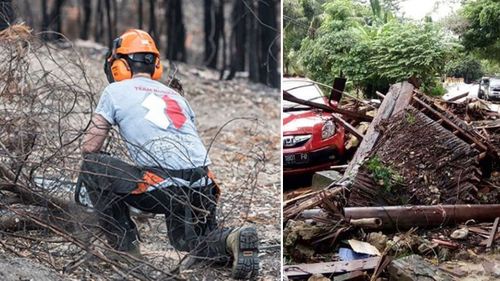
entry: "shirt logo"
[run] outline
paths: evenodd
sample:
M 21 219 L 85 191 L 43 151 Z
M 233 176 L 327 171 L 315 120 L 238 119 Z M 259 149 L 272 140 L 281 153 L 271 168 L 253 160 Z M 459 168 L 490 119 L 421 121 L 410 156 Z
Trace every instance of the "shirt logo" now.
M 149 110 L 145 117 L 146 120 L 148 120 L 159 127 L 163 129 L 167 129 L 171 122 L 176 129 L 180 129 L 185 123 L 187 119 L 177 101 L 171 98 L 166 95 L 160 97 L 154 94 L 149 94 L 141 105 Z
M 165 112 L 172 122 L 175 128 L 179 129 L 179 128 L 183 126 L 186 120 L 186 118 L 182 110 L 182 109 L 177 102 L 177 101 L 171 98 L 167 95 L 164 95 L 162 98 L 166 105 L 166 109 Z

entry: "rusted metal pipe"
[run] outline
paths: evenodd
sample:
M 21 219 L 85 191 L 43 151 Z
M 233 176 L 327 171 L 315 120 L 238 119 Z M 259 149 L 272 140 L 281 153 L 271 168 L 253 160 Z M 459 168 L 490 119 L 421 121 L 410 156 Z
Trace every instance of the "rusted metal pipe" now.
M 413 227 L 434 227 L 444 225 L 449 225 L 462 223 L 472 219 L 478 222 L 490 222 L 500 215 L 500 204 L 491 204 L 489 205 L 444 205 L 422 206 L 396 206 L 374 207 L 350 207 L 344 208 L 345 218 L 353 220 L 367 218 L 379 218 L 382 222 L 381 228 L 386 229 L 407 229 Z M 305 219 L 309 219 L 317 216 L 326 217 L 327 213 L 320 209 L 313 209 L 302 212 L 300 218 Z

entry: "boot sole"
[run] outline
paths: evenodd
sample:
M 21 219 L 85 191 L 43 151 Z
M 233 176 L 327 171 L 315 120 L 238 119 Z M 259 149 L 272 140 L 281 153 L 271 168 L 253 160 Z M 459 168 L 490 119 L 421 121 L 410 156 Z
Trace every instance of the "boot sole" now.
M 258 243 L 258 236 L 255 228 L 246 228 L 241 230 L 239 238 L 239 245 L 238 258 L 234 261 L 233 268 L 233 272 L 232 277 L 236 279 L 247 279 L 252 278 L 257 276 L 259 271 Z

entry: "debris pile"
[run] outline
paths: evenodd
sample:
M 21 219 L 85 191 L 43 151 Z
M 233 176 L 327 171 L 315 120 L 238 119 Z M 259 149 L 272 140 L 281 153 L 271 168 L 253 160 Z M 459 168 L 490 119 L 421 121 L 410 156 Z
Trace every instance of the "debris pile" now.
M 498 221 L 500 216 L 499 153 L 498 146 L 500 113 L 491 110 L 497 106 L 486 101 L 468 100 L 462 103 L 446 102 L 428 97 L 417 90 L 408 82 L 394 84 L 386 95 L 378 94 L 383 100 L 364 134 L 360 136 L 361 141 L 352 159 L 348 164 L 342 177 L 321 190 L 307 192 L 286 201 L 284 207 L 285 231 L 285 253 L 292 259 L 283 271 L 289 279 L 305 280 L 309 278 L 331 278 L 335 276 L 335 280 L 383 280 L 420 280 L 419 276 L 439 277 L 443 280 L 455 280 L 457 273 L 429 263 L 430 258 L 440 264 L 453 258 L 467 260 L 484 253 L 499 244 Z M 297 224 L 301 226 L 300 236 L 295 230 Z M 357 241 L 354 248 L 352 240 Z

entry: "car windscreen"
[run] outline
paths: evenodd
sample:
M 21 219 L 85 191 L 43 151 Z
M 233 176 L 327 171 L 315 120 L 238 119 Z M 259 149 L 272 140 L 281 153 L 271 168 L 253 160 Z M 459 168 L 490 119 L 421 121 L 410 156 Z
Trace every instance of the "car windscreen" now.
M 498 79 L 490 79 L 489 87 L 490 86 L 492 88 L 499 88 L 500 86 L 500 80 Z
M 323 95 L 319 88 L 312 82 L 308 81 L 301 80 L 295 81 L 284 81 L 283 85 L 283 89 L 299 99 L 306 100 L 318 103 L 324 103 Z M 295 103 L 284 100 L 283 99 L 283 108 L 299 108 L 306 107 Z

